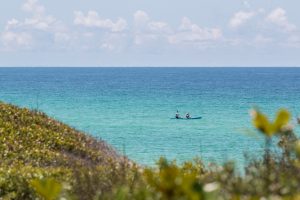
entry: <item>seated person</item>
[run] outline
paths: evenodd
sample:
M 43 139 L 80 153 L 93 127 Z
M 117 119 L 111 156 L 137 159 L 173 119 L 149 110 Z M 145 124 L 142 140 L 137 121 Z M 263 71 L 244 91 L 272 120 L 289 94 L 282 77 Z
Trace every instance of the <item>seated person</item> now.
M 179 112 L 177 111 L 175 115 L 175 118 L 178 119 L 180 118 Z
M 188 119 L 190 119 L 190 114 L 188 112 L 186 115 L 187 120 Z

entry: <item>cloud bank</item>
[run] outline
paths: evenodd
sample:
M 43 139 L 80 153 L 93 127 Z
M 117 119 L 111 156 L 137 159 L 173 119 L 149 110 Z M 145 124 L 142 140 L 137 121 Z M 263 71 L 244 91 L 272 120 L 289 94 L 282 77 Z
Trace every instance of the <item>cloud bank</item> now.
M 232 14 L 231 18 L 228 18 L 228 24 L 217 24 L 212 27 L 202 25 L 191 19 L 187 16 L 182 16 L 176 27 L 171 25 L 167 21 L 155 20 L 145 10 L 138 10 L 132 14 L 132 19 L 125 19 L 121 16 L 115 19 L 111 19 L 100 15 L 96 10 L 91 10 L 86 12 L 79 10 L 74 11 L 73 16 L 73 23 L 65 22 L 47 13 L 47 9 L 37 0 L 28 0 L 21 6 L 21 11 L 27 14 L 28 17 L 21 19 L 12 18 L 8 20 L 0 35 L 0 50 L 5 51 L 34 51 L 39 50 L 50 51 L 54 51 L 58 49 L 68 51 L 75 49 L 86 50 L 116 52 L 120 53 L 131 51 L 158 52 L 167 51 L 175 49 L 184 49 L 197 50 L 210 49 L 229 46 L 256 46 L 258 47 L 270 45 L 274 46 L 288 46 L 292 48 L 300 48 L 300 35 L 297 26 L 288 20 L 288 15 L 285 9 L 278 7 L 268 11 L 262 9 L 252 10 L 247 2 L 247 11 L 243 10 L 238 11 Z

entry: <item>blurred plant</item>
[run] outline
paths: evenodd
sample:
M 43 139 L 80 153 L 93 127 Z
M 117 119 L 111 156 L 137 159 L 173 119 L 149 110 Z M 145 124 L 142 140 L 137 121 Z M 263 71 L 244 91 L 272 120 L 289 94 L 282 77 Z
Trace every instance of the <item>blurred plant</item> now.
M 257 109 L 251 111 L 251 115 L 253 118 L 253 123 L 256 128 L 268 138 L 272 137 L 274 134 L 279 133 L 280 133 L 283 127 L 287 125 L 290 119 L 290 114 L 287 110 L 283 109 L 279 110 L 275 119 L 274 122 L 269 121 L 267 116 L 262 113 Z
M 272 136 L 276 134 L 281 133 L 283 127 L 287 125 L 290 119 L 290 114 L 287 110 L 283 109 L 279 110 L 279 111 L 274 122 L 269 121 L 268 117 L 262 113 L 257 109 L 251 111 L 251 115 L 253 119 L 253 123 L 256 128 L 265 136 L 265 155 L 267 163 L 268 165 L 270 161 L 270 152 L 271 140 Z
M 211 199 L 217 195 L 218 187 L 218 183 L 210 183 L 204 184 L 199 181 L 200 176 L 202 175 L 203 169 L 203 165 L 199 165 L 194 163 L 185 163 L 182 168 L 174 162 L 168 162 L 165 158 L 160 158 L 158 165 L 158 171 L 150 169 L 146 169 L 144 172 L 146 183 L 150 186 L 153 191 L 153 193 L 157 195 L 156 198 L 165 200 L 188 199 L 194 200 L 203 199 Z
M 51 178 L 48 178 L 44 179 L 36 179 L 31 181 L 31 185 L 35 190 L 43 199 L 48 200 L 54 200 L 58 199 L 62 191 L 62 184 Z

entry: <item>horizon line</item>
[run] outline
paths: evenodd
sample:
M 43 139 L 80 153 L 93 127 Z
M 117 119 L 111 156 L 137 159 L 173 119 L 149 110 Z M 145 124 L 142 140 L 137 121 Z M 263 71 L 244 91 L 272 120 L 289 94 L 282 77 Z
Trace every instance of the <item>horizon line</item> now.
M 244 66 L 236 66 L 238 65 L 232 66 L 227 65 L 221 66 L 148 66 L 144 65 L 139 66 L 135 65 L 131 66 L 116 66 L 118 65 L 110 66 L 92 66 L 94 65 L 88 66 L 82 66 L 62 65 L 58 65 L 48 66 L 44 65 L 38 66 L 40 65 L 24 66 L 1 66 L 0 64 L 0 68 L 300 68 L 300 65 L 298 66 L 289 65 L 285 66 L 275 65 L 266 66 L 268 65 L 258 66 L 259 65 L 253 66 L 246 65 Z

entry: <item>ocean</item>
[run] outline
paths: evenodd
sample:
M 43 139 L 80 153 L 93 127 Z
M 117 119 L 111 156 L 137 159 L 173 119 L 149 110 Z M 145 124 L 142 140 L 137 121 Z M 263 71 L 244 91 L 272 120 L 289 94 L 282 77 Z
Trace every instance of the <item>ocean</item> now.
M 293 113 L 293 124 L 300 111 L 300 68 L 138 68 L 0 68 L 0 100 L 6 102 L 43 111 L 49 115 L 93 136 L 105 140 L 121 153 L 125 154 L 131 159 L 143 165 L 154 165 L 161 155 L 171 160 L 175 159 L 180 162 L 200 157 L 206 162 L 216 162 L 221 163 L 227 160 L 233 160 L 241 164 L 245 162 L 245 153 L 255 156 L 262 154 L 264 144 L 262 139 L 252 126 L 249 110 L 254 107 L 258 107 L 264 112 L 273 117 L 279 108 L 287 108 Z M 188 111 L 192 117 L 202 116 L 200 120 L 178 120 L 172 119 L 178 110 L 183 117 Z

